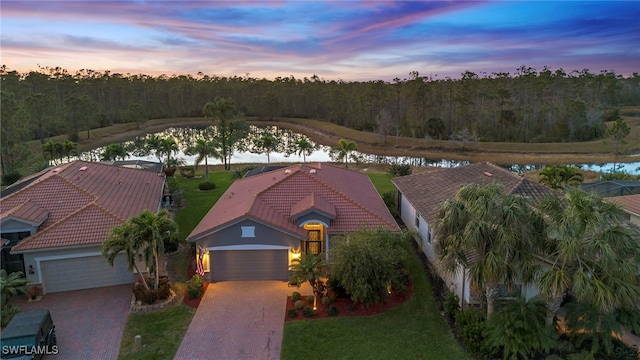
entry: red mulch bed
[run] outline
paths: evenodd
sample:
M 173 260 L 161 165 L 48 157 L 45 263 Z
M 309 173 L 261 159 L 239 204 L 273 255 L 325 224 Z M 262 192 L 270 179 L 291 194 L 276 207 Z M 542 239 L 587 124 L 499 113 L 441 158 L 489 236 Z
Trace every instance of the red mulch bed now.
M 200 305 L 201 300 L 205 293 L 209 283 L 205 282 L 203 285 L 202 291 L 201 295 L 197 298 L 193 299 L 189 299 L 189 298 L 186 291 L 184 297 L 183 299 L 183 303 L 188 306 L 192 308 L 196 308 Z
M 321 303 L 321 299 L 317 299 L 316 304 L 316 315 L 309 317 L 304 317 L 301 310 L 297 310 L 297 316 L 292 318 L 287 315 L 289 309 L 295 309 L 294 303 L 289 295 L 287 298 L 285 317 L 285 321 L 291 321 L 308 319 L 331 318 L 358 316 L 367 316 L 381 314 L 394 307 L 404 303 L 411 298 L 413 291 L 411 282 L 403 293 L 395 292 L 390 295 L 385 303 L 381 304 L 372 304 L 366 307 L 361 303 L 355 303 L 349 298 L 336 298 L 333 303 L 339 311 L 338 315 L 328 316 L 328 310 L 329 306 L 326 306 Z M 306 302 L 307 296 L 312 294 L 302 294 L 302 301 L 311 308 L 313 305 Z M 355 310 L 349 310 L 349 305 L 355 305 Z M 297 291 L 294 287 L 291 292 Z

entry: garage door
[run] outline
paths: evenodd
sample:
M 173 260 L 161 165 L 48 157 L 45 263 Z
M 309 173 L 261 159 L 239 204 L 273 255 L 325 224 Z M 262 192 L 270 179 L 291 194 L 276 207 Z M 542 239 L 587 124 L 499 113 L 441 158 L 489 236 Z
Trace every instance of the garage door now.
M 281 280 L 285 281 L 289 279 L 288 266 L 288 250 L 216 250 L 210 252 L 211 260 L 211 281 L 242 280 Z
M 126 258 L 120 254 L 116 259 L 112 268 L 103 256 L 94 256 L 44 261 L 41 262 L 41 268 L 43 281 L 46 292 L 58 292 L 133 283 L 134 279 L 134 275 L 127 271 Z

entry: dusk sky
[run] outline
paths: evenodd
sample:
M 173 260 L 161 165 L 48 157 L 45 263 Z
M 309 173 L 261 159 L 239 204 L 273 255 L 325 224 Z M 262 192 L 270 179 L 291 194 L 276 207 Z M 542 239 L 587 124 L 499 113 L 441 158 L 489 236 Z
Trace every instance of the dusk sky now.
M 366 1 L 210 1 L 23 1 L 1 0 L 1 62 L 11 70 L 26 71 L 37 70 L 38 66 L 61 67 L 73 72 L 82 69 L 147 75 L 198 74 L 225 76 L 246 76 L 271 79 L 293 75 L 299 79 L 316 75 L 327 80 L 366 81 L 408 78 L 411 71 L 438 79 L 447 77 L 458 78 L 466 69 L 481 75 L 502 72 L 514 73 L 522 64 L 540 71 L 545 65 L 554 70 L 561 68 L 567 71 L 587 69 L 594 74 L 607 69 L 624 76 L 640 71 L 640 1 L 540 1 L 450 1 L 434 2 Z

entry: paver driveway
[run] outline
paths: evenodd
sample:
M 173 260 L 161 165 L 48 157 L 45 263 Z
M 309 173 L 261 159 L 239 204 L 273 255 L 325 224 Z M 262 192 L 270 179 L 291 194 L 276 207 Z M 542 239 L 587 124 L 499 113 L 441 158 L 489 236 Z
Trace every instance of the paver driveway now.
M 280 357 L 286 302 L 286 296 L 296 289 L 288 287 L 286 282 L 274 281 L 233 281 L 213 283 L 209 285 L 187 331 L 174 359 L 223 359 L 227 360 L 236 359 L 279 359 Z
M 101 360 L 117 359 L 124 328 L 127 320 L 131 298 L 131 285 L 120 285 L 93 289 L 46 294 L 41 301 L 33 302 L 27 302 L 24 296 L 15 297 L 10 301 L 25 310 L 48 309 L 51 313 L 56 329 L 57 341 L 59 354 L 50 358 L 70 360 L 102 359 Z

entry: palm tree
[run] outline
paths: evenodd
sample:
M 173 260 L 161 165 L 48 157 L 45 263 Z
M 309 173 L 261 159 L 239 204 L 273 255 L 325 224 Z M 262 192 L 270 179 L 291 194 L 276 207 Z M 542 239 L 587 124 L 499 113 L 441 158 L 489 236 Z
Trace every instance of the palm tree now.
M 161 154 L 166 154 L 167 158 L 166 163 L 167 165 L 171 163 L 171 154 L 179 151 L 179 148 L 177 142 L 172 138 L 165 138 L 160 140 L 158 147 L 158 152 Z
M 58 160 L 62 158 L 63 148 L 62 143 L 56 142 L 49 140 L 42 146 L 43 157 L 49 162 L 49 164 L 53 163 L 54 165 L 58 165 Z
M 176 235 L 177 227 L 176 223 L 171 219 L 167 211 L 163 210 L 156 214 L 146 210 L 140 214 L 133 217 L 128 220 L 132 227 L 131 234 L 134 244 L 142 244 L 144 247 L 144 256 L 148 267 L 155 276 L 154 286 L 154 290 L 157 290 L 159 282 L 159 258 L 164 252 L 164 243 Z
M 344 161 L 345 165 L 345 168 L 348 168 L 349 157 L 353 157 L 352 152 L 357 151 L 357 144 L 354 142 L 348 141 L 344 139 L 340 139 L 338 148 L 336 149 L 337 153 L 337 157 L 340 161 Z
M 67 157 L 67 161 L 70 161 L 70 157 L 73 156 L 78 156 L 79 154 L 79 144 L 70 140 L 65 140 L 62 144 L 62 152 L 61 156 L 63 157 Z
M 194 163 L 194 167 L 197 167 L 204 159 L 205 167 L 205 178 L 206 182 L 209 182 L 208 156 L 211 156 L 217 159 L 220 155 L 218 152 L 218 145 L 216 141 L 203 139 L 198 139 L 195 144 L 187 149 L 186 153 L 189 155 L 198 155 Z
M 554 165 L 543 168 L 540 172 L 540 182 L 554 189 L 562 189 L 568 185 L 573 185 L 582 183 L 583 179 L 583 176 L 578 167 L 566 165 Z
M 536 282 L 547 305 L 547 325 L 550 325 L 564 298 L 570 293 L 578 303 L 584 303 L 597 310 L 603 315 L 622 309 L 638 309 L 638 300 L 640 296 L 640 246 L 636 239 L 640 237 L 639 232 L 626 225 L 626 214 L 619 204 L 604 201 L 595 194 L 588 194 L 576 189 L 570 189 L 563 198 L 547 198 L 538 205 L 547 222 L 546 238 L 543 256 L 548 260 L 549 266 L 538 278 Z
M 2 269 L 0 272 L 0 309 L 5 309 L 8 303 L 10 297 L 13 296 L 26 293 L 26 286 L 29 282 L 29 280 L 25 278 L 23 272 L 14 272 L 10 274 L 7 274 L 6 270 Z
M 316 255 L 309 253 L 304 253 L 298 258 L 292 260 L 292 264 L 289 269 L 292 273 L 292 278 L 301 281 L 308 281 L 311 286 L 316 297 L 320 296 L 319 282 L 320 278 L 326 275 L 322 269 L 326 265 L 323 254 Z
M 161 147 L 162 147 L 161 143 L 162 139 L 159 136 L 155 135 L 151 135 L 144 139 L 144 146 L 147 152 L 152 154 L 156 156 L 157 157 L 159 162 L 162 162 L 162 152 Z
M 267 163 L 270 164 L 270 152 L 275 151 L 277 146 L 278 142 L 276 138 L 268 134 L 263 135 L 259 140 L 258 138 L 257 144 L 259 148 L 266 152 L 267 156 Z
M 487 305 L 487 319 L 494 311 L 494 304 L 500 285 L 511 286 L 518 280 L 525 284 L 531 281 L 536 270 L 536 263 L 531 253 L 536 247 L 536 241 L 542 231 L 542 219 L 530 207 L 526 198 L 511 194 L 505 194 L 501 186 L 494 184 L 487 185 L 468 185 L 461 188 L 453 199 L 444 202 L 438 212 L 438 220 L 435 227 L 438 241 L 434 245 L 443 270 L 451 274 L 455 274 L 462 269 L 468 270 L 471 286 L 484 289 Z
M 124 161 L 129 155 L 129 154 L 124 145 L 119 143 L 117 144 L 113 144 L 107 145 L 101 155 L 101 161 L 112 161 L 120 159 Z
M 297 154 L 303 156 L 303 162 L 306 163 L 306 156 L 310 156 L 313 152 L 313 145 L 305 138 L 301 138 L 295 142 L 295 145 L 297 150 Z
M 102 243 L 102 255 L 107 258 L 108 262 L 112 267 L 117 256 L 122 253 L 126 257 L 129 271 L 136 270 L 140 277 L 145 288 L 150 289 L 144 277 L 142 272 L 137 265 L 136 258 L 143 245 L 134 235 L 134 226 L 128 221 L 120 226 L 113 228 L 107 240 Z

